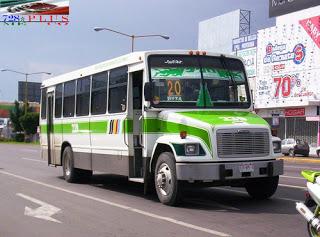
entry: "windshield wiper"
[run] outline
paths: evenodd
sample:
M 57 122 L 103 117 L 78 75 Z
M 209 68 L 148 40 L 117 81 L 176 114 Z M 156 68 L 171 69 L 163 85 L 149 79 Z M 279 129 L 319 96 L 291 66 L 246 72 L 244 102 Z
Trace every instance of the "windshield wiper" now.
M 200 70 L 201 79 L 200 84 L 201 82 L 198 98 L 196 105 L 199 107 L 203 107 L 205 108 L 214 106 L 211 100 L 210 93 L 208 89 L 207 85 L 204 81 L 204 79 L 202 67 L 201 61 L 199 57 L 198 55 L 197 58 Z

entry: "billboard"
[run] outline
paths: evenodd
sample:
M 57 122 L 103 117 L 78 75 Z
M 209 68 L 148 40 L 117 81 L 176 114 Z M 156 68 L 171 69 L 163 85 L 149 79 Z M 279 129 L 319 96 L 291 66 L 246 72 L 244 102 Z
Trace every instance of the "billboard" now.
M 254 77 L 256 76 L 256 72 L 257 54 L 257 49 L 255 48 L 250 48 L 252 49 L 247 49 L 236 52 L 235 54 L 243 59 L 246 69 L 247 75 L 249 78 Z
M 41 93 L 40 87 L 41 89 L 41 83 L 33 82 L 28 82 L 28 89 L 27 93 L 28 97 L 28 102 L 35 102 L 40 103 Z M 25 86 L 26 82 L 22 81 L 19 81 L 18 84 L 18 100 L 20 101 L 24 101 L 25 99 Z
M 294 12 L 312 7 L 319 5 L 320 5 L 320 1 L 318 0 L 269 0 L 269 17 L 274 17 L 279 16 L 293 12 Z
M 319 66 L 320 56 L 320 49 L 308 32 L 304 28 L 298 21 L 296 24 L 272 27 L 259 31 L 258 36 L 257 70 L 256 91 L 256 108 L 272 108 L 296 106 L 304 106 L 309 104 L 309 101 L 320 101 L 320 85 L 319 80 L 320 70 Z
M 35 24 L 39 24 L 47 26 L 64 26 L 68 25 L 69 21 L 69 0 L 0 0 L 0 21 L 3 26 L 12 27 L 22 27 L 27 25 L 30 23 Z
M 250 35 L 243 37 L 233 39 L 233 46 L 232 46 L 234 54 L 242 58 L 246 67 L 247 74 L 249 78 L 252 78 L 256 76 L 257 48 L 257 34 L 252 34 L 254 35 Z

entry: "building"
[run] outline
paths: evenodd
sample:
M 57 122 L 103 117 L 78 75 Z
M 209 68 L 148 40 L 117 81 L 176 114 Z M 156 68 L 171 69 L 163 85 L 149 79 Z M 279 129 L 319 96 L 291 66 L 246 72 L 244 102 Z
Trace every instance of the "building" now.
M 35 82 L 28 82 L 27 85 L 28 90 L 27 93 L 28 98 L 28 102 L 35 102 L 40 103 L 41 93 L 41 83 Z M 19 81 L 18 84 L 18 100 L 21 101 L 25 101 L 26 86 L 26 82 L 22 81 Z
M 9 118 L 10 116 L 10 112 L 14 107 L 14 103 L 6 102 L 0 102 L 0 118 Z
M 248 18 L 249 32 L 241 31 L 241 10 L 234 11 L 199 23 L 199 49 L 227 53 L 233 53 L 243 58 L 245 62 L 251 90 L 254 97 L 255 108 L 257 113 L 268 121 L 270 125 L 280 138 L 299 138 L 313 145 L 320 145 L 320 43 L 320 0 L 301 0 L 297 1 L 281 0 L 269 0 L 269 17 L 276 17 L 275 26 L 259 30 L 257 35 L 250 35 L 250 14 Z
M 276 26 L 264 29 L 258 31 L 257 70 L 256 88 L 255 107 L 259 115 L 267 119 L 270 124 L 280 138 L 293 138 L 305 140 L 310 144 L 316 145 L 320 145 L 320 75 L 320 10 L 320 6 L 310 8 L 301 10 L 297 12 L 291 12 L 285 15 L 278 16 L 276 22 Z M 292 7 L 288 2 L 287 7 Z
M 0 118 L 10 118 L 10 111 L 12 111 L 13 110 L 15 106 L 14 102 L 0 102 Z M 29 105 L 31 111 L 34 112 L 40 112 L 40 104 L 35 102 L 30 102 Z M 23 102 L 19 102 L 21 107 L 22 105 L 23 107 Z
M 250 11 L 237 9 L 238 10 L 200 22 L 199 24 L 198 47 L 200 50 L 204 50 L 229 54 L 232 52 L 232 39 L 236 38 L 250 34 L 250 18 L 251 14 Z

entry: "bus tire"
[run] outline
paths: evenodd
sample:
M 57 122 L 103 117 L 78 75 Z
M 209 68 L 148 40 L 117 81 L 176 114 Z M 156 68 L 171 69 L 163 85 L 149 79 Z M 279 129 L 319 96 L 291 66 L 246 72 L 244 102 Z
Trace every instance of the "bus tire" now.
M 68 146 L 64 149 L 63 154 L 62 160 L 63 162 L 63 175 L 65 180 L 70 183 L 74 183 L 79 181 L 81 176 L 82 176 L 81 171 L 81 170 L 74 168 L 74 161 L 72 148 L 69 146 Z
M 245 186 L 246 189 L 249 195 L 253 198 L 257 200 L 264 200 L 269 198 L 276 192 L 278 185 L 279 180 L 279 176 L 273 176 L 275 177 L 262 178 L 255 180 L 249 181 Z
M 176 165 L 174 155 L 170 152 L 164 152 L 160 154 L 157 160 L 154 173 L 154 179 L 156 192 L 160 202 L 166 205 L 173 206 L 179 204 L 181 194 L 179 182 L 177 179 L 176 170 Z

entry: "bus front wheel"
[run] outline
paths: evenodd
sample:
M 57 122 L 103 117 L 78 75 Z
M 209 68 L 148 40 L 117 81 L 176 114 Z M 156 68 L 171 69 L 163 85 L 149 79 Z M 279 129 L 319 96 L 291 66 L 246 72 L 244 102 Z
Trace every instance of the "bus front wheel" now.
M 246 189 L 249 195 L 253 198 L 258 200 L 262 200 L 267 199 L 273 195 L 276 192 L 278 185 L 279 180 L 279 176 L 273 176 L 275 177 L 261 178 L 256 180 L 252 180 L 248 182 L 245 186 Z
M 74 158 L 72 148 L 69 146 L 65 148 L 63 152 L 63 175 L 65 180 L 70 183 L 74 183 L 83 180 L 89 180 L 92 175 L 92 171 L 86 170 L 78 169 L 74 167 Z
M 166 205 L 173 206 L 177 205 L 179 202 L 181 193 L 178 180 L 177 179 L 175 161 L 174 155 L 170 152 L 164 152 L 159 155 L 158 160 L 157 159 L 154 175 L 155 186 L 158 198 L 159 198 L 160 202 Z

